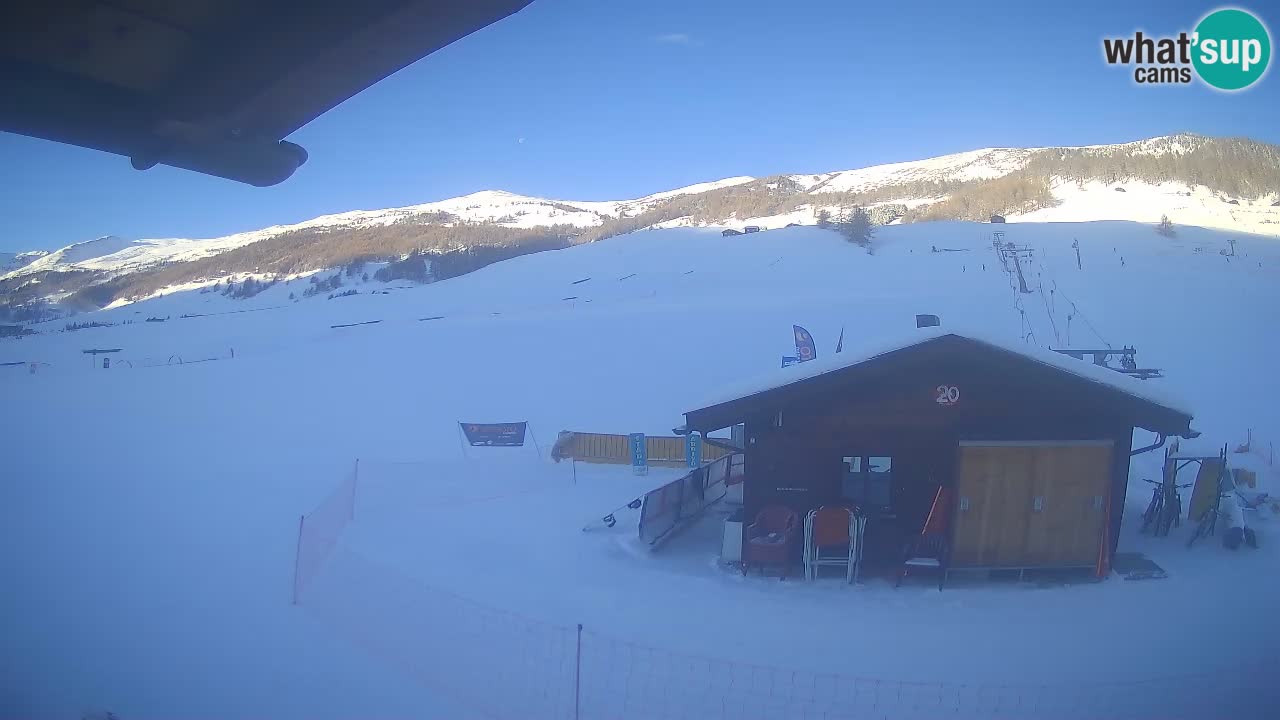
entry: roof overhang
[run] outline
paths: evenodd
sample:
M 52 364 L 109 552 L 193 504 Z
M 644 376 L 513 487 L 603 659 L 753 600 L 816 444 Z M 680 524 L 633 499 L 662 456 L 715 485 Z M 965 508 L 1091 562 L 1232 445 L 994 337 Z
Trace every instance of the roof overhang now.
M 727 395 L 684 414 L 687 429 L 706 433 L 741 422 L 764 409 L 772 411 L 810 401 L 819 402 L 833 392 L 846 391 L 862 386 L 870 387 L 893 374 L 899 362 L 924 353 L 937 353 L 941 356 L 960 352 L 979 353 L 1003 363 L 1019 363 L 1046 378 L 1059 377 L 1078 384 L 1081 391 L 1106 400 L 1134 421 L 1135 426 L 1168 436 L 1193 437 L 1199 435 L 1189 427 L 1193 417 L 1189 412 L 1152 398 L 1139 383 L 1148 382 L 1127 377 L 1117 372 L 1053 353 L 1020 352 L 998 344 L 941 330 L 918 333 L 912 341 L 888 345 L 890 349 L 842 362 L 837 358 L 816 370 L 803 367 L 819 361 L 811 361 L 775 371 L 766 379 L 747 384 L 744 391 Z
M 274 185 L 288 178 L 307 158 L 307 152 L 284 138 L 328 110 L 407 65 L 526 6 L 531 0 L 313 0 L 304 3 L 274 0 L 26 0 L 6 5 L 0 13 L 0 82 L 6 97 L 0 108 L 0 130 L 96 149 L 129 157 L 136 169 L 164 164 L 260 186 Z

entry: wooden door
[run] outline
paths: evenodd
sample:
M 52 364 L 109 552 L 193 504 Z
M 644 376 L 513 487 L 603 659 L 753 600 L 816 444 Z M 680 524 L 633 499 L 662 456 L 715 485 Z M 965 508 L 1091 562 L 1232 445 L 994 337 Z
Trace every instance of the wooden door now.
M 957 492 L 955 533 L 952 542 L 952 565 L 958 567 L 1002 567 L 1017 563 L 1026 543 L 1032 488 L 1026 480 L 1031 475 L 1035 449 L 1027 447 L 995 447 L 966 445 L 962 447 Z
M 1025 557 L 1028 566 L 1090 566 L 1096 564 L 1105 524 L 1107 500 L 1110 490 L 1112 448 L 1109 442 L 1049 446 L 1037 448 L 1033 480 L 1032 512 L 1030 516 Z
M 1096 562 L 1105 523 L 1107 497 L 1110 490 L 1110 442 L 1077 442 L 1073 443 L 1017 443 L 961 444 L 955 512 L 955 530 L 952 541 L 952 564 L 957 567 L 1040 567 L 1087 566 Z

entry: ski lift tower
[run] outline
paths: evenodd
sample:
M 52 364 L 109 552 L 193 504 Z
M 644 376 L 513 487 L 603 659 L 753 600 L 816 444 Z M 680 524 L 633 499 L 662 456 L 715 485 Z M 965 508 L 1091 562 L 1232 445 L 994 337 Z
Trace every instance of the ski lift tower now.
M 1034 255 L 1034 249 L 1028 246 L 1017 246 L 1011 241 L 1004 243 L 1005 231 L 994 231 L 993 236 L 993 244 L 999 256 L 1006 273 L 1010 272 L 1009 264 L 1012 260 L 1014 271 L 1017 275 L 1019 284 L 1019 291 L 1024 294 L 1029 294 L 1033 291 L 1028 287 L 1021 266 L 1021 259 L 1026 257 L 1029 261 Z

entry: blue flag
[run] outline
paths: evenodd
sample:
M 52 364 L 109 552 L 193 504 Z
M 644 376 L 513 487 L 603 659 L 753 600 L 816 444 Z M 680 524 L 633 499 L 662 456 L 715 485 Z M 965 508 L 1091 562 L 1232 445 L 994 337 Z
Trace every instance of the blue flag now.
M 700 467 L 702 463 L 702 436 L 697 432 L 690 432 L 686 437 L 686 463 L 688 467 L 695 468 Z
M 647 455 L 647 445 L 644 433 L 631 433 L 628 437 L 633 470 L 634 474 L 647 474 L 648 470 Z
M 816 350 L 813 338 L 809 332 L 801 326 L 793 325 L 793 330 L 796 348 L 800 362 L 812 360 L 816 358 Z

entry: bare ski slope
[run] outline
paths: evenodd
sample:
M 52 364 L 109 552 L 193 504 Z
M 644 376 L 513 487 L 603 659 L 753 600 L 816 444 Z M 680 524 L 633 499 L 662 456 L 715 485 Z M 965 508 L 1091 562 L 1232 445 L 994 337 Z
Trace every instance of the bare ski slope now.
M 842 327 L 849 352 L 907 330 L 922 311 L 1012 341 L 1058 346 L 1136 345 L 1140 364 L 1164 369 L 1163 388 L 1183 398 L 1209 442 L 1280 439 L 1274 375 L 1280 248 L 1270 238 L 1183 227 L 1172 240 L 1134 222 L 993 225 L 942 223 L 881 228 L 871 255 L 827 231 L 798 227 L 724 239 L 715 230 L 652 230 L 577 248 L 526 256 L 432 286 L 365 284 L 356 297 L 288 301 L 309 286 L 299 279 L 246 301 L 186 292 L 85 317 L 135 323 L 0 342 L 0 362 L 45 362 L 36 371 L 0 367 L 0 433 L 9 449 L 0 496 L 0 571 L 15 591 L 0 595 L 0 633 L 14 650 L 0 656 L 0 716 L 65 717 L 89 708 L 107 708 L 124 718 L 201 717 L 568 717 L 562 695 L 521 695 L 556 684 L 564 659 L 564 629 L 583 622 L 591 633 L 589 717 L 664 717 L 675 701 L 713 718 L 693 669 L 674 679 L 658 668 L 693 667 L 689 657 L 757 663 L 775 680 L 786 669 L 922 683 L 926 686 L 1125 682 L 1198 673 L 1234 673 L 1275 657 L 1277 520 L 1259 522 L 1260 551 L 1228 553 L 1215 541 L 1187 552 L 1182 538 L 1139 538 L 1131 525 L 1150 495 L 1138 478 L 1156 476 L 1157 458 L 1135 459 L 1122 549 L 1145 550 L 1172 571 L 1167 581 L 1044 588 L 993 586 L 950 591 L 746 580 L 715 568 L 715 538 L 696 531 L 666 554 L 635 554 L 633 514 L 612 531 L 581 533 L 582 524 L 663 480 L 579 466 L 578 486 L 569 485 L 569 468 L 521 456 L 497 467 L 459 450 L 456 421 L 528 420 L 544 452 L 558 429 L 666 434 L 698 398 L 777 368 L 790 347 L 790 324 L 802 324 L 830 354 Z M 288 605 L 298 518 L 329 493 L 359 456 L 372 483 L 331 561 L 299 608 Z M 993 228 L 1037 255 L 1023 270 L 1033 294 L 1017 293 L 990 248 Z M 88 348 L 121 348 L 109 370 L 89 366 Z M 960 717 L 983 715 L 956 691 Z M 1203 696 L 1185 682 L 1177 698 Z M 1156 697 L 1137 685 L 1122 693 Z

